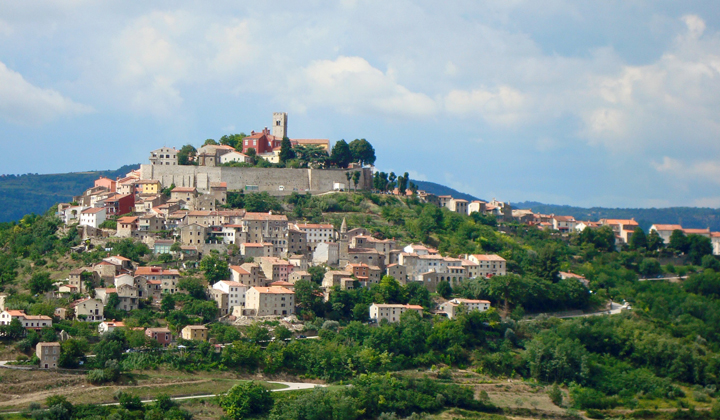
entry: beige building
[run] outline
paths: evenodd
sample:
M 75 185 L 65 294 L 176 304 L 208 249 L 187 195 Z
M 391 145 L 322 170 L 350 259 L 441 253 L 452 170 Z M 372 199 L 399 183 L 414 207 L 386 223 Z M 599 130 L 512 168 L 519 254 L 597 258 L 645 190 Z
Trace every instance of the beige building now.
M 467 215 L 468 213 L 468 201 L 463 199 L 457 199 L 453 198 L 448 201 L 446 206 L 449 210 L 460 214 Z
M 629 243 L 629 242 L 634 231 L 640 225 L 633 219 L 628 220 L 626 219 L 601 219 L 599 223 L 603 226 L 610 226 L 612 229 L 616 237 L 616 242 L 623 243 Z
M 284 287 L 251 287 L 246 294 L 246 307 L 248 313 L 252 313 L 257 316 L 270 316 L 275 315 L 280 316 L 284 316 L 293 314 L 295 310 L 295 305 L 294 292 Z
M 297 270 L 299 271 L 294 271 L 289 274 L 288 278 L 288 282 L 294 284 L 299 281 L 302 280 L 308 281 L 312 281 L 312 277 L 311 274 L 306 271 L 302 270 Z
M 370 319 L 376 320 L 378 323 L 384 319 L 390 322 L 398 322 L 402 314 L 407 311 L 412 310 L 417 312 L 421 317 L 423 314 L 423 307 L 419 305 L 387 304 L 383 304 L 373 303 L 370 307 L 369 313 Z
M 205 326 L 201 325 L 188 325 L 181 330 L 181 337 L 186 340 L 207 341 L 208 337 L 208 330 Z
M 180 230 L 180 240 L 183 245 L 201 245 L 205 243 L 207 238 L 207 227 L 201 225 L 196 223 L 192 223 L 181 227 Z
M 104 305 L 100 300 L 92 298 L 86 298 L 74 302 L 71 306 L 74 310 L 74 316 L 76 320 L 88 322 L 100 322 L 104 320 Z
M 36 355 L 40 360 L 39 367 L 45 369 L 53 369 L 58 367 L 58 362 L 60 355 L 61 350 L 61 346 L 59 342 L 42 342 L 37 344 L 36 349 Z
M 397 264 L 391 264 L 387 266 L 387 275 L 392 277 L 396 280 L 401 284 L 405 285 L 408 280 L 407 271 L 405 267 L 401 265 Z
M 490 302 L 486 300 L 478 300 L 459 298 L 455 298 L 444 303 L 439 306 L 439 309 L 447 314 L 448 318 L 452 319 L 458 315 L 462 311 L 468 312 L 473 311 L 481 311 L 479 312 L 487 311 L 490 307 Z
M 506 275 L 506 260 L 498 255 L 490 254 L 473 254 L 466 256 L 466 259 L 477 264 L 478 264 L 477 272 L 477 276 L 488 277 L 496 275 Z

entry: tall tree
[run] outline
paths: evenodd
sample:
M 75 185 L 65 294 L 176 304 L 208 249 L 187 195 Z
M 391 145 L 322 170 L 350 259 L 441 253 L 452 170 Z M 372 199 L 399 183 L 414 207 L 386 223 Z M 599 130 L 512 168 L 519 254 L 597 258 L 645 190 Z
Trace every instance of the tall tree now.
M 194 146 L 188 144 L 184 146 L 179 150 L 177 155 L 178 157 L 178 165 L 191 165 L 196 164 L 195 155 L 196 157 L 197 151 Z
M 352 156 L 353 161 L 359 162 L 362 164 L 373 165 L 376 159 L 375 151 L 373 147 L 367 140 L 363 139 L 355 139 L 349 143 L 349 145 Z
M 349 146 L 345 140 L 341 140 L 337 141 L 332 149 L 331 160 L 333 164 L 340 168 L 346 168 L 352 161 L 352 155 Z
M 218 145 L 217 141 L 216 141 L 213 139 L 206 139 L 204 143 L 203 142 L 203 146 L 210 145 Z
M 683 253 L 687 253 L 689 250 L 689 246 L 690 244 L 686 235 L 682 230 L 677 229 L 672 232 L 669 243 L 669 248 L 673 249 L 678 252 Z
M 354 171 L 351 176 L 354 186 L 355 191 L 357 191 L 357 185 L 359 181 L 361 174 L 361 172 L 359 171 Z
M 636 227 L 630 239 L 630 243 L 629 244 L 631 249 L 635 250 L 639 250 L 648 247 L 647 237 L 643 229 L 639 227 Z
M 205 272 L 205 276 L 208 281 L 212 283 L 229 278 L 230 273 L 227 262 L 220 259 L 216 253 L 212 253 L 205 256 L 201 261 L 198 267 Z
M 664 246 L 664 242 L 656 230 L 652 230 L 647 236 L 647 249 L 650 251 L 656 251 L 662 249 Z
M 279 156 L 280 162 L 284 163 L 296 157 L 289 138 L 284 136 L 281 142 L 281 148 Z

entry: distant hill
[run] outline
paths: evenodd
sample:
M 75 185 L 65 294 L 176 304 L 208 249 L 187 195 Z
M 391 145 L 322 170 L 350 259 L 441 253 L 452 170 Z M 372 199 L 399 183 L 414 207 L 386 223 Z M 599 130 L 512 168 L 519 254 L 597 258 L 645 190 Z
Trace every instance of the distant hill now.
M 480 199 L 471 195 L 464 193 L 458 191 L 449 187 L 438 184 L 432 182 L 426 181 L 410 180 L 417 185 L 419 190 L 423 190 L 430 193 L 440 196 L 441 195 L 450 195 L 455 198 L 465 199 L 466 201 L 480 200 Z
M 587 220 L 596 221 L 603 218 L 629 219 L 634 218 L 642 228 L 647 230 L 652 224 L 680 224 L 686 228 L 709 228 L 713 231 L 720 231 L 720 209 L 683 207 L 659 208 L 630 208 L 626 209 L 616 208 L 603 208 L 599 207 L 585 208 L 562 205 L 552 205 L 535 202 L 512 203 L 513 209 L 532 209 L 533 212 L 545 214 L 568 215 L 572 216 L 579 220 Z
M 85 190 L 93 186 L 94 180 L 101 176 L 115 179 L 139 167 L 139 165 L 127 165 L 115 170 L 79 172 L 60 174 L 48 174 L 0 175 L 0 222 L 5 222 L 17 220 L 30 213 L 42 214 L 57 203 L 70 201 L 72 197 L 80 194 Z

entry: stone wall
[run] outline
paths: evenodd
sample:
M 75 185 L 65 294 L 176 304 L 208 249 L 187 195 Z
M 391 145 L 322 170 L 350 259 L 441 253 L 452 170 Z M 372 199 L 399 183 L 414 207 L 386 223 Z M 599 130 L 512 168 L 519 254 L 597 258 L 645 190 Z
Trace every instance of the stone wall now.
M 226 182 L 228 190 L 244 190 L 248 186 L 257 187 L 256 191 L 279 192 L 281 188 L 286 193 L 293 191 L 303 192 L 307 190 L 313 193 L 332 191 L 334 183 L 343 183 L 350 189 L 354 184 L 348 182 L 345 173 L 350 172 L 361 171 L 361 177 L 357 186 L 359 190 L 372 188 L 372 173 L 370 169 L 301 169 L 279 168 L 248 168 L 226 167 L 188 166 L 166 166 L 143 164 L 141 168 L 141 179 L 158 179 L 165 188 L 173 184 L 179 187 L 195 187 L 201 191 L 207 191 L 211 183 L 220 182 Z

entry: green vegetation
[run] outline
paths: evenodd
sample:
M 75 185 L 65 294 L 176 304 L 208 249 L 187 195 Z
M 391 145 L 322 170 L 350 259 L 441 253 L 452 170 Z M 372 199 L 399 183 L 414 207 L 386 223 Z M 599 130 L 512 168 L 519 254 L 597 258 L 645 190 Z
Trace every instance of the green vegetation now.
M 473 397 L 473 390 L 451 383 L 456 368 L 491 377 L 521 379 L 546 388 L 554 406 L 585 410 L 594 417 L 612 416 L 613 410 L 650 409 L 662 402 L 663 406 L 698 407 L 698 416 L 711 416 L 709 408 L 717 401 L 720 374 L 720 261 L 711 255 L 706 238 L 676 232 L 667 248 L 652 235 L 639 235 L 625 249 L 615 250 L 613 233 L 607 227 L 566 236 L 476 214 L 464 216 L 412 199 L 383 194 L 349 193 L 316 196 L 294 193 L 282 199 L 261 193 L 237 194 L 228 196 L 229 207 L 286 213 L 290 219 L 339 224 L 345 218 L 349 228 L 362 227 L 378 238 L 393 238 L 400 243 L 423 242 L 453 256 L 480 253 L 497 253 L 506 259 L 510 274 L 450 284 L 441 281 L 436 295 L 415 282 L 405 285 L 385 276 L 378 285 L 350 290 L 333 290 L 326 302 L 318 290 L 327 267 L 310 267 L 311 281 L 298 281 L 295 292 L 305 330 L 319 333 L 317 340 L 294 339 L 291 329 L 272 323 L 238 327 L 217 322 L 218 306 L 207 299 L 206 290 L 210 283 L 228 277 L 228 255 L 208 253 L 196 269 L 187 269 L 177 287 L 185 292 L 162 298 L 160 312 L 143 302 L 138 310 L 126 312 L 108 308 L 105 313 L 133 327 L 167 326 L 175 332 L 192 323 L 208 324 L 210 338 L 226 345 L 219 349 L 209 343 L 181 342 L 187 348 L 162 350 L 139 331 L 120 329 L 99 338 L 94 324 L 55 320 L 53 328 L 27 333 L 16 323 L 0 327 L 0 338 L 28 356 L 39 340 L 54 340 L 62 329 L 74 337 L 62 343 L 61 367 L 87 369 L 86 379 L 93 384 L 121 383 L 139 371 L 161 368 L 183 371 L 229 371 L 244 374 L 283 375 L 347 383 L 353 386 L 272 397 L 259 384 L 244 384 L 219 403 L 232 418 L 262 417 L 276 419 L 332 418 L 369 419 L 392 413 L 399 417 L 420 413 L 436 413 L 449 408 L 474 412 L 491 411 L 495 408 Z M 59 300 L 44 293 L 52 288 L 53 274 L 99 261 L 109 252 L 97 248 L 82 254 L 69 254 L 70 247 L 79 243 L 76 230 L 62 228 L 51 211 L 43 216 L 29 215 L 17 222 L 0 224 L 0 287 L 11 293 L 7 307 L 53 316 L 55 307 L 67 305 L 74 297 Z M 439 296 L 491 300 L 493 308 L 485 312 L 462 312 L 453 319 L 429 314 Z M 426 308 L 424 317 L 407 311 L 398 323 L 368 324 L 368 307 L 373 303 L 414 303 Z M 536 314 L 568 310 L 603 311 L 609 300 L 630 303 L 634 309 L 619 315 L 561 319 Z M 145 265 L 150 260 L 147 246 L 127 239 L 107 243 L 110 250 Z M 118 408 L 106 408 L 103 416 L 121 412 L 132 418 L 147 418 L 154 409 L 126 395 Z M 688 276 L 682 283 L 638 280 L 667 274 Z M 73 412 L 72 418 L 82 418 L 83 409 L 54 402 L 52 410 Z M 574 272 L 588 278 L 589 288 L 573 278 L 562 279 L 559 272 Z M 407 174 L 390 177 L 397 187 L 410 188 Z M 433 379 L 421 377 L 430 369 Z M 419 370 L 419 379 L 407 374 Z

